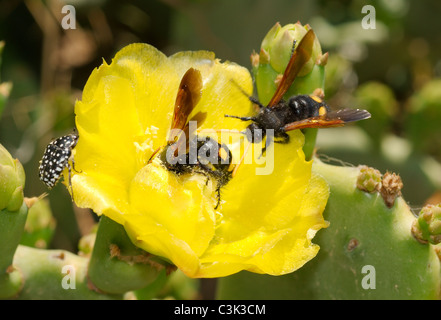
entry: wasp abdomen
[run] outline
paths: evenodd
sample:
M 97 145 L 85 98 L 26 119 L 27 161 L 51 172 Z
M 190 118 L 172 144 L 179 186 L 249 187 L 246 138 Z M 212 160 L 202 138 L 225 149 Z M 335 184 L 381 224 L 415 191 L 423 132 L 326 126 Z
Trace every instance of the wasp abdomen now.
M 288 105 L 296 117 L 286 122 L 290 122 L 302 120 L 314 117 L 326 115 L 326 114 L 330 109 L 323 100 L 316 96 L 304 95 L 296 95 L 298 96 L 291 97 L 288 101 Z

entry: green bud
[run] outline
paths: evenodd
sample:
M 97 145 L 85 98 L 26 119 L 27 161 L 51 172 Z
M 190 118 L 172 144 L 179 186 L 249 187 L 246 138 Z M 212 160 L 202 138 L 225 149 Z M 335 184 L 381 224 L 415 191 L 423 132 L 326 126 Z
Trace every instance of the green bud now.
M 271 28 L 262 41 L 259 53 L 252 53 L 251 58 L 252 70 L 254 77 L 259 101 L 264 105 L 268 104 L 274 94 L 295 49 L 299 44 L 301 40 L 310 28 L 308 25 L 304 26 L 299 23 L 289 24 L 282 27 L 278 22 Z M 321 47 L 317 38 L 315 38 L 310 59 L 299 72 L 296 78 L 284 96 L 285 100 L 294 95 L 305 94 L 311 94 L 317 89 L 321 89 L 323 92 L 325 75 L 324 68 L 328 60 L 328 55 L 322 53 Z M 311 159 L 315 146 L 315 142 L 317 134 L 317 129 L 307 129 L 303 131 L 305 135 L 305 144 L 303 149 L 307 160 Z
M 13 159 L 7 150 L 0 144 L 0 210 L 6 209 L 8 211 L 17 211 L 21 207 L 24 198 L 23 191 L 25 183 L 25 175 L 24 170 L 21 164 L 17 159 Z
M 52 239 L 55 229 L 56 223 L 54 218 L 53 218 L 48 199 L 37 197 L 32 198 L 24 198 L 29 209 L 23 235 L 20 242 L 21 244 L 42 249 L 48 247 L 48 245 Z
M 352 63 L 348 60 L 337 54 L 334 54 L 327 58 L 326 69 L 326 77 L 325 81 L 326 85 L 325 90 L 327 96 L 333 96 L 341 90 L 341 88 L 347 86 L 345 83 L 346 79 L 350 78 L 352 73 L 354 72 Z
M 271 47 L 275 37 L 276 37 L 281 28 L 281 26 L 279 22 L 277 22 L 268 32 L 264 38 L 261 43 L 261 48 L 263 49 L 267 49 Z
M 23 286 L 23 278 L 19 270 L 16 270 L 13 264 L 14 255 L 21 238 L 28 212 L 28 208 L 24 201 L 23 190 L 25 182 L 25 177 L 24 170 L 21 164 L 18 160 L 12 158 L 8 151 L 0 144 L 0 299 L 7 298 L 11 298 L 17 295 Z
M 270 56 L 268 52 L 265 49 L 261 48 L 259 56 L 259 61 L 258 59 L 259 64 L 266 65 L 264 64 L 269 64 L 270 60 Z
M 288 24 L 282 27 L 278 22 L 272 27 L 263 40 L 260 48 L 269 55 L 269 62 L 274 70 L 282 75 L 291 57 L 293 50 L 294 41 L 296 43 L 296 47 L 309 28 L 307 26 L 303 26 L 299 23 L 292 24 Z M 310 60 L 300 72 L 299 75 L 301 77 L 311 72 L 314 64 L 322 55 L 320 44 L 316 38 L 313 48 L 312 55 Z
M 423 243 L 427 243 L 436 244 L 441 243 L 441 204 L 436 205 L 428 205 L 424 207 L 420 212 L 417 220 L 413 224 L 412 229 L 412 233 L 417 240 Z
M 85 235 L 84 236 L 80 238 L 78 245 L 79 255 L 89 257 L 92 253 L 96 237 L 96 233 L 93 233 Z
M 426 84 L 410 98 L 408 106 L 408 111 L 405 115 L 404 128 L 406 136 L 412 143 L 415 150 L 416 150 L 433 155 L 441 159 L 441 131 L 439 123 L 439 119 L 441 118 L 441 79 L 436 79 L 430 81 Z
M 277 83 L 284 72 L 293 52 L 294 48 L 297 47 L 300 41 L 310 28 L 299 23 L 291 24 L 282 27 L 279 23 L 276 23 L 269 31 L 262 41 L 261 45 L 260 54 L 251 54 L 251 59 L 259 97 L 260 101 L 265 104 L 270 100 L 276 88 Z M 287 92 L 286 96 L 297 94 L 310 94 L 317 88 L 323 88 L 324 82 L 324 72 L 323 68 L 326 64 L 328 56 L 322 53 L 320 43 L 316 37 L 313 47 L 311 58 L 300 71 L 298 75 L 298 80 L 294 81 L 292 88 Z
M 354 104 L 358 108 L 362 108 L 368 110 L 376 121 L 367 123 L 362 121 L 356 124 L 365 130 L 373 140 L 379 144 L 384 136 L 392 131 L 392 126 L 396 116 L 398 115 L 398 104 L 392 90 L 387 86 L 379 82 L 372 81 L 364 84 L 357 89 L 355 94 L 356 100 Z
M 359 175 L 357 179 L 357 188 L 363 191 L 371 193 L 377 191 L 379 191 L 381 187 L 381 178 L 382 176 L 379 170 L 369 167 L 365 166 L 361 166 Z
M 97 230 L 98 228 L 98 224 L 95 224 L 88 234 L 83 235 L 80 239 L 78 243 L 78 250 L 79 250 L 78 254 L 82 256 L 90 257 L 92 253 L 95 243 Z

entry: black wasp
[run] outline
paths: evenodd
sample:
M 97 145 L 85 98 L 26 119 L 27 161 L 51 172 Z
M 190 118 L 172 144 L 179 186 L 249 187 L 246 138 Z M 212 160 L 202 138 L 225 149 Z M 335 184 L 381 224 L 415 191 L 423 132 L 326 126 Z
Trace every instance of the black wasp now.
M 53 140 L 49 143 L 44 152 L 42 159 L 40 160 L 39 175 L 40 180 L 50 189 L 54 187 L 60 178 L 62 173 L 65 168 L 68 168 L 69 178 L 69 185 L 71 188 L 71 163 L 74 169 L 74 162 L 72 152 L 78 141 L 79 136 L 75 133 L 72 133 Z
M 287 132 L 298 129 L 335 127 L 342 126 L 346 123 L 367 119 L 371 116 L 368 111 L 360 109 L 343 109 L 332 111 L 326 103 L 317 95 L 298 95 L 290 97 L 286 102 L 283 97 L 290 87 L 301 69 L 311 58 L 313 45 L 315 40 L 315 34 L 311 28 L 302 39 L 294 51 L 272 98 L 266 108 L 256 99 L 250 96 L 250 100 L 259 107 L 259 111 L 255 116 L 243 117 L 228 115 L 224 116 L 237 118 L 243 121 L 253 121 L 247 128 L 246 135 L 249 143 L 258 143 L 262 141 L 266 134 L 266 130 L 270 129 L 274 130 L 274 142 L 283 143 L 289 143 L 289 136 Z M 239 163 L 234 170 L 234 174 L 239 167 Z M 267 140 L 266 145 L 272 142 Z
M 190 139 L 190 121 L 196 121 L 197 125 L 195 129 L 202 124 L 206 117 L 205 113 L 199 112 L 189 120 L 189 116 L 201 98 L 202 92 L 202 77 L 200 71 L 191 67 L 184 75 L 180 83 L 175 103 L 171 127 L 167 140 L 166 146 L 161 149 L 156 150 L 150 159 L 159 151 L 159 158 L 166 169 L 179 175 L 184 174 L 200 173 L 216 181 L 216 189 L 218 200 L 215 209 L 217 209 L 220 203 L 220 190 L 230 179 L 232 175 L 231 163 L 232 155 L 230 150 L 225 144 L 221 144 L 211 137 L 207 137 Z

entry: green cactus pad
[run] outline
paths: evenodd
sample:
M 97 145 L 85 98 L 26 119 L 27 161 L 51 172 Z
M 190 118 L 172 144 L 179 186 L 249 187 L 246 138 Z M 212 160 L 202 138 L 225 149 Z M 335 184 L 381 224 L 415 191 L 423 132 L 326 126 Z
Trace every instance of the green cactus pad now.
M 438 299 L 440 295 L 440 261 L 436 253 L 435 246 L 418 242 L 412 234 L 411 230 L 415 217 L 404 200 L 400 197 L 396 198 L 392 207 L 388 208 L 379 192 L 369 193 L 360 190 L 356 187 L 360 169 L 355 167 L 341 167 L 324 164 L 315 158 L 313 170 L 323 176 L 330 185 L 331 193 L 324 215 L 330 223 L 329 228 L 319 231 L 314 240 L 321 247 L 317 257 L 296 272 L 285 276 L 277 277 L 250 274 L 245 272 L 220 280 L 218 297 L 222 299 Z

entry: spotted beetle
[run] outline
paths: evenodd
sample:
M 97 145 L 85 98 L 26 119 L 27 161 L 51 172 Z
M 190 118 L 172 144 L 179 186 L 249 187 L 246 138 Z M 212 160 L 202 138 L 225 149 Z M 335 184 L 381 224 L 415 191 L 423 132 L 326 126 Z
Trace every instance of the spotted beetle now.
M 54 187 L 60 178 L 64 168 L 68 167 L 69 175 L 69 187 L 72 188 L 71 183 L 71 163 L 74 170 L 74 161 L 72 155 L 72 149 L 76 146 L 79 136 L 75 132 L 52 140 L 45 149 L 42 159 L 40 160 L 39 175 L 40 180 L 50 189 Z

